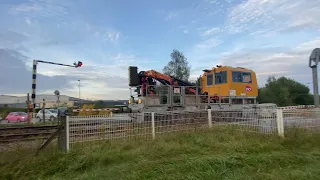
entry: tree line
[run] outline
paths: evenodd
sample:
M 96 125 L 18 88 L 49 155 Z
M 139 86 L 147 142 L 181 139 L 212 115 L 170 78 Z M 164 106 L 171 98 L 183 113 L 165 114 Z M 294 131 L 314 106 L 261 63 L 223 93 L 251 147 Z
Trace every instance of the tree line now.
M 267 80 L 265 86 L 258 89 L 258 94 L 257 101 L 260 103 L 274 103 L 280 106 L 303 105 L 310 105 L 314 103 L 313 96 L 310 92 L 310 90 L 307 86 L 287 77 L 283 77 L 275 78 L 274 76 L 270 76 Z M 171 59 L 168 63 L 163 69 L 164 74 L 173 76 L 179 79 L 190 82 L 189 77 L 190 79 L 190 71 L 191 67 L 188 62 L 187 58 L 185 57 L 183 53 L 175 49 L 170 55 Z M 200 86 L 200 77 L 195 81 L 191 82 L 193 85 Z

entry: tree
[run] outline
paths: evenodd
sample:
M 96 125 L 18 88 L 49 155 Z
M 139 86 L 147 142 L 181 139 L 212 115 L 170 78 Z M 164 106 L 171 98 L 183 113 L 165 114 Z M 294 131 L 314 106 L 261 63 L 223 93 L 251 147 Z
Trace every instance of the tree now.
M 257 99 L 259 103 L 274 103 L 278 105 L 279 106 L 302 105 L 312 104 L 313 102 L 312 96 L 308 87 L 292 79 L 284 77 L 281 77 L 277 79 L 274 77 L 269 77 L 265 86 L 265 87 L 259 89 L 259 95 Z
M 105 106 L 104 102 L 101 100 L 98 101 L 94 103 L 95 107 L 95 108 L 99 109 L 100 108 L 104 108 Z
M 194 86 L 200 87 L 200 85 L 201 77 L 199 77 L 193 82 L 190 83 Z
M 174 49 L 170 56 L 171 56 L 171 60 L 163 69 L 163 73 L 167 75 L 173 76 L 179 79 L 186 81 L 188 81 L 190 74 L 190 68 L 191 68 L 188 64 L 188 62 L 186 58 L 184 57 L 183 53 L 175 49 Z

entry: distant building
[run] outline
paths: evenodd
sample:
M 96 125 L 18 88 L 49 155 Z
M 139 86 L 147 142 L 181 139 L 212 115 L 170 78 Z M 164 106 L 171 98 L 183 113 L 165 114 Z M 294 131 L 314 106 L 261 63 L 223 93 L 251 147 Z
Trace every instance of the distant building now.
M 27 96 L 14 96 L 4 95 L 0 95 L 0 107 L 5 107 L 3 106 L 9 107 L 22 108 L 26 108 Z M 49 108 L 53 108 L 57 107 L 57 97 L 54 95 L 37 95 L 36 98 L 36 104 L 37 108 L 41 108 L 43 103 L 43 99 L 45 99 L 46 106 L 44 107 Z M 60 95 L 59 99 L 60 100 L 59 105 L 60 106 L 62 106 L 73 107 L 75 102 L 79 99 L 71 97 L 64 95 Z M 31 97 L 30 96 L 30 101 L 32 101 Z

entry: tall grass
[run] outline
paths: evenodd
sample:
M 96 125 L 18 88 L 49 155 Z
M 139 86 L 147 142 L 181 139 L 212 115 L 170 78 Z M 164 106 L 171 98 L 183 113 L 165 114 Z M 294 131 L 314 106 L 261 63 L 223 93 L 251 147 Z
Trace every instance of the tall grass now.
M 117 179 L 223 179 L 278 179 L 320 179 L 320 134 L 308 134 L 299 130 L 288 133 L 284 139 L 277 136 L 238 131 L 234 129 L 214 128 L 197 132 L 182 133 L 157 136 L 156 140 L 148 140 L 140 139 L 129 141 L 108 141 L 75 148 L 67 154 L 58 152 L 50 148 L 35 158 L 30 152 L 22 150 L 0 154 L 0 179 Z

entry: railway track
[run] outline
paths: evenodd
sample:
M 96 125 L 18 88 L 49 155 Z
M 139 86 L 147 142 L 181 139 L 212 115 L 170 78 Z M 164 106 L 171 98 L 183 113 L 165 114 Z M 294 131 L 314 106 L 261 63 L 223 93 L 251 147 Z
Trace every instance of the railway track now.
M 41 139 L 45 139 L 49 137 L 58 127 L 57 125 L 48 125 L 46 126 L 32 126 L 16 127 L 0 128 L 0 143 L 7 143 L 19 141 L 27 141 Z

